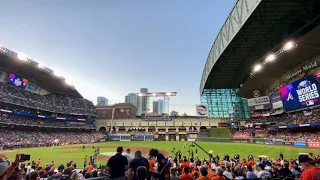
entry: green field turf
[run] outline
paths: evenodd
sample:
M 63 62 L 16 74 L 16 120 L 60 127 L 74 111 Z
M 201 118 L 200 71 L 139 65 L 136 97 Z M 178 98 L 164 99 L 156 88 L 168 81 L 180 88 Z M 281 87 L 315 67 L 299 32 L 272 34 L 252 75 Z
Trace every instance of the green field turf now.
M 86 145 L 87 149 L 84 151 L 80 148 L 75 148 L 72 146 L 64 146 L 54 147 L 36 148 L 18 149 L 11 151 L 4 151 L 0 153 L 1 154 L 5 154 L 9 160 L 13 160 L 15 153 L 21 153 L 30 154 L 32 160 L 37 160 L 38 158 L 42 158 L 41 165 L 46 165 L 44 164 L 49 163 L 53 160 L 56 164 L 65 163 L 69 161 L 73 160 L 77 163 L 78 167 L 83 167 L 83 159 L 86 155 L 90 156 L 93 155 L 93 151 L 90 147 L 94 146 L 97 147 L 101 146 L 100 153 L 104 153 L 107 152 L 111 153 L 116 151 L 116 147 L 110 148 L 101 148 L 108 146 L 122 146 L 126 148 L 129 147 L 141 147 L 158 148 L 161 153 L 161 149 L 171 152 L 172 148 L 179 149 L 184 154 L 188 156 L 187 149 L 183 149 L 184 142 L 191 146 L 191 142 L 166 141 L 156 142 L 147 142 L 138 141 L 134 142 L 108 142 L 96 144 L 92 144 Z M 230 143 L 200 142 L 196 142 L 201 146 L 208 151 L 212 150 L 214 156 L 219 155 L 221 159 L 225 154 L 229 154 L 230 158 L 234 156 L 234 154 L 239 153 L 241 158 L 247 158 L 248 154 L 253 154 L 254 158 L 260 155 L 265 155 L 271 158 L 279 157 L 279 153 L 282 152 L 287 158 L 292 157 L 297 157 L 299 153 L 307 153 L 312 152 L 315 154 L 320 154 L 320 149 L 297 148 L 286 146 L 276 146 L 268 145 L 248 144 Z M 207 158 L 208 156 L 198 148 L 198 153 L 195 157 L 203 158 Z M 106 164 L 105 160 L 100 160 L 97 164 Z M 83 146 L 81 145 L 73 145 L 76 146 Z

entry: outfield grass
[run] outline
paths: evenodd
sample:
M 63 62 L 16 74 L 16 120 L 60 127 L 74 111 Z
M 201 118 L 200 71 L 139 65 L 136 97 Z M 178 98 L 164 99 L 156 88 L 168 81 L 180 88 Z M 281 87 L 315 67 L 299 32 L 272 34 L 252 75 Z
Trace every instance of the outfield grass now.
M 117 148 L 107 148 L 107 146 L 141 147 L 157 148 L 169 151 L 171 153 L 172 148 L 179 149 L 184 154 L 188 156 L 187 149 L 182 148 L 185 142 L 190 146 L 192 143 L 188 142 L 170 141 L 152 142 L 146 142 L 138 141 L 134 142 L 107 142 L 103 143 L 93 144 L 86 145 L 87 149 L 84 151 L 80 148 L 75 148 L 72 146 L 48 147 L 44 148 L 33 148 L 17 149 L 13 151 L 5 151 L 1 153 L 5 154 L 9 160 L 13 160 L 15 154 L 20 153 L 31 154 L 31 160 L 37 160 L 38 158 L 42 158 L 41 164 L 44 165 L 51 162 L 53 160 L 56 164 L 65 163 L 69 161 L 73 160 L 77 162 L 78 167 L 83 167 L 83 160 L 86 154 L 88 157 L 94 154 L 91 148 L 92 146 L 99 147 L 100 145 L 100 153 L 109 152 L 115 152 Z M 263 145 L 253 144 L 228 143 L 212 142 L 196 142 L 201 146 L 208 151 L 212 150 L 214 156 L 219 155 L 221 159 L 225 154 L 229 154 L 230 157 L 237 153 L 240 154 L 240 158 L 246 158 L 249 154 L 253 154 L 254 158 L 260 155 L 265 155 L 272 158 L 279 157 L 280 151 L 287 157 L 297 157 L 299 153 L 307 153 L 311 152 L 315 154 L 320 154 L 320 149 L 297 148 L 288 146 Z M 198 148 L 198 154 L 194 157 L 205 158 L 209 157 L 205 153 Z M 97 164 L 106 164 L 105 160 L 100 160 Z M 83 146 L 81 145 L 73 145 L 76 146 Z M 101 148 L 104 146 L 106 148 Z

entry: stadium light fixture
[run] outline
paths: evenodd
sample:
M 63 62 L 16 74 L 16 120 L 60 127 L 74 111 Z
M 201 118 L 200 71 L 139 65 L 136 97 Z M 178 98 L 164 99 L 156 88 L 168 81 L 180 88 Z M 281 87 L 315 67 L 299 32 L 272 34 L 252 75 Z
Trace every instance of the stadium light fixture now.
M 141 93 L 139 93 L 138 96 L 143 96 L 143 94 Z
M 156 93 L 152 93 L 153 96 L 156 96 Z
M 283 48 L 285 50 L 290 50 L 294 47 L 294 43 L 292 41 L 288 41 L 290 42 L 287 42 Z
M 27 59 L 26 55 L 25 55 L 22 53 L 17 53 L 17 57 L 19 60 L 26 61 Z
M 263 67 L 259 64 L 254 67 L 254 71 L 257 72 L 261 70 L 262 68 Z
M 167 92 L 166 95 L 169 96 L 171 95 L 171 92 Z
M 266 61 L 266 63 L 269 62 L 273 62 L 271 61 L 275 60 L 276 56 L 274 54 L 270 54 L 266 59 L 265 63 Z

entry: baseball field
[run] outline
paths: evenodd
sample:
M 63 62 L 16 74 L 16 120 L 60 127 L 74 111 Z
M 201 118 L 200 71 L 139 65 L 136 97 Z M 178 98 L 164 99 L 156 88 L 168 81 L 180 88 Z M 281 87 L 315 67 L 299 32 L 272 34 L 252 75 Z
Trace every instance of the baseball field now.
M 137 150 L 142 151 L 142 154 L 146 156 L 151 148 L 156 148 L 161 152 L 167 156 L 172 154 L 172 149 L 180 150 L 183 154 L 188 157 L 188 149 L 191 149 L 195 152 L 196 147 L 191 147 L 191 142 L 169 141 L 164 141 L 158 142 L 154 141 L 150 142 L 136 141 L 132 142 L 109 142 L 93 144 L 87 144 L 85 150 L 83 150 L 82 145 L 70 145 L 54 147 L 28 148 L 21 149 L 7 150 L 0 152 L 0 157 L 7 157 L 11 162 L 17 153 L 31 154 L 31 160 L 37 161 L 40 157 L 42 166 L 53 161 L 57 165 L 71 161 L 76 162 L 79 168 L 83 167 L 83 162 L 86 155 L 89 157 L 94 155 L 93 147 L 100 147 L 100 153 L 97 158 L 97 164 L 105 165 L 107 158 L 115 154 L 117 146 L 123 146 L 125 149 L 130 147 L 132 155 Z M 271 158 L 279 157 L 281 151 L 287 158 L 292 157 L 297 157 L 299 153 L 307 153 L 311 152 L 315 154 L 320 154 L 320 149 L 299 148 L 286 146 L 261 145 L 255 144 L 224 143 L 223 143 L 205 142 L 196 142 L 207 151 L 213 151 L 213 156 L 219 155 L 221 159 L 226 153 L 232 158 L 237 152 L 241 158 L 245 158 L 251 153 L 254 157 L 263 156 L 268 156 Z M 196 157 L 203 158 L 208 158 L 207 154 L 198 148 L 198 153 L 193 155 Z M 186 142 L 189 148 L 183 147 Z

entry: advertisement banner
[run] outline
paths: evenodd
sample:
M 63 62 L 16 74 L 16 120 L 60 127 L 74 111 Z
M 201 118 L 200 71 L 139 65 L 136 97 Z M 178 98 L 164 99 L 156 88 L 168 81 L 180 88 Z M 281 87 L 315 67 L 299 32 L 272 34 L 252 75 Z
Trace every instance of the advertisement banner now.
M 294 142 L 294 144 L 293 142 L 294 146 L 301 147 L 307 147 L 307 144 L 304 142 Z
M 272 106 L 269 102 L 269 104 L 258 105 L 254 106 L 249 106 L 249 109 L 253 111 L 255 110 L 259 110 L 270 109 L 272 108 Z
M 208 105 L 196 105 L 196 116 L 201 117 L 208 117 Z
M 132 122 L 132 126 L 135 127 L 139 127 L 140 126 L 140 122 Z
M 320 86 L 319 82 L 320 78 L 315 75 L 316 76 L 309 75 L 290 84 L 280 87 L 280 93 L 283 104 L 286 110 L 294 110 L 308 107 L 320 104 L 320 100 L 319 91 Z
M 181 121 L 179 122 L 175 122 L 175 126 L 182 126 L 182 122 Z
M 274 109 L 278 109 L 283 107 L 283 105 L 282 101 L 280 101 L 272 103 L 272 108 Z
M 320 150 L 320 142 L 308 142 L 307 145 L 308 143 L 308 147 L 313 148 L 319 148 Z
M 278 145 L 284 145 L 284 142 L 280 141 L 275 141 L 275 144 Z
M 124 126 L 126 127 L 130 127 L 131 126 L 131 122 L 124 122 Z
M 265 141 L 265 144 L 272 145 L 276 144 L 275 143 L 274 141 Z
M 191 122 L 183 122 L 183 126 L 188 127 L 192 126 L 191 125 Z
M 284 142 L 285 145 L 289 145 L 292 146 L 294 144 L 291 142 Z
M 270 100 L 268 96 L 261 96 L 263 97 L 253 98 L 248 99 L 248 104 L 249 108 L 251 106 L 255 106 L 267 104 L 270 104 Z
M 157 122 L 149 122 L 149 126 L 157 126 Z
M 265 141 L 261 140 L 255 140 L 255 143 L 258 144 L 265 144 Z
M 150 125 L 149 124 L 148 122 L 142 122 L 140 123 L 142 127 L 146 127 Z
M 166 122 L 157 122 L 157 126 L 166 126 L 165 123 Z
M 166 122 L 166 126 L 174 126 L 173 122 Z
M 115 122 L 115 126 L 123 126 L 123 122 Z

